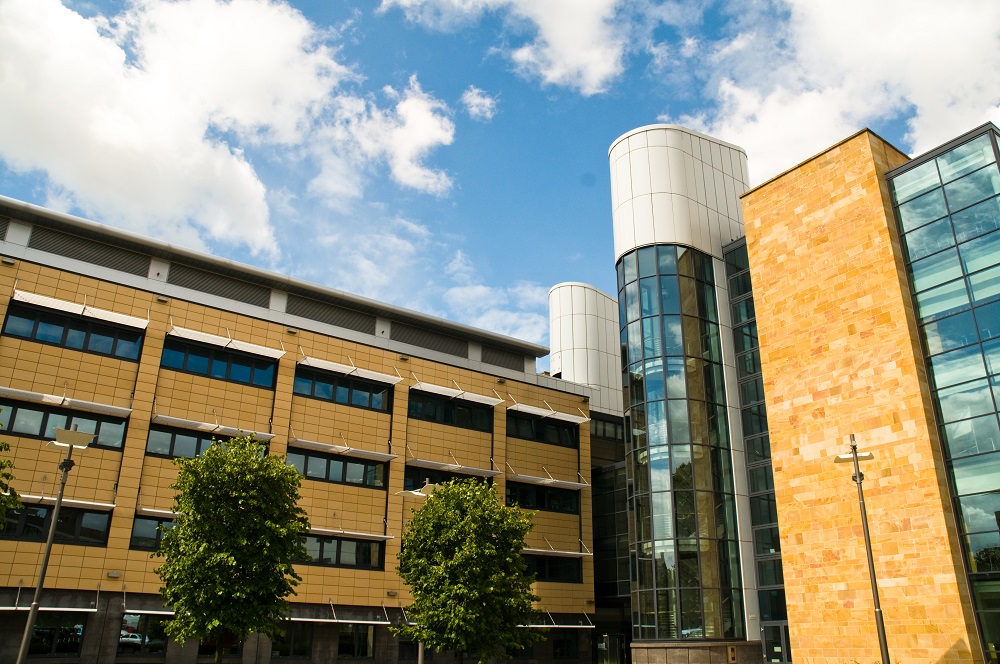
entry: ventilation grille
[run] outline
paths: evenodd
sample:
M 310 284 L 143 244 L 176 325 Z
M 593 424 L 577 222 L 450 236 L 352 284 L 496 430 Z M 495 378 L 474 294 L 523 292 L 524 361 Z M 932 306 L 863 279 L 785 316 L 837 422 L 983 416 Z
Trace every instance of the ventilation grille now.
M 375 335 L 376 321 L 375 317 L 326 303 L 289 293 L 286 308 L 286 313 L 344 328 L 368 334 Z
M 0 239 L 5 240 L 8 226 L 10 219 L 6 217 L 0 216 Z
M 266 308 L 270 306 L 270 289 L 266 287 L 195 268 L 176 262 L 170 265 L 167 281 L 170 284 Z
M 148 276 L 151 258 L 148 256 L 102 243 L 35 225 L 32 229 L 28 244 L 29 248 L 51 253 L 143 277 Z M 6 235 L 6 222 L 3 230 Z
M 524 355 L 490 346 L 482 345 L 482 362 L 496 366 L 518 371 L 525 371 L 525 365 Z
M 457 338 L 439 334 L 393 321 L 391 328 L 390 340 L 400 342 L 465 358 L 468 358 L 468 342 Z

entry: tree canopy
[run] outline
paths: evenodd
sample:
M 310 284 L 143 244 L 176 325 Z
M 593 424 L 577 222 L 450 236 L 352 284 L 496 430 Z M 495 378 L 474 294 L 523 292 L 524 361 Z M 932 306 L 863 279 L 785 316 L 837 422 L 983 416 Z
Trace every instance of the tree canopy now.
M 461 662 L 463 653 L 468 651 L 484 663 L 492 656 L 504 656 L 505 651 L 521 649 L 544 637 L 539 630 L 519 627 L 530 623 L 538 616 L 531 603 L 540 600 L 532 591 L 533 575 L 529 575 L 522 554 L 525 537 L 532 527 L 531 514 L 499 503 L 494 487 L 482 481 L 462 480 L 440 484 L 413 515 L 403 532 L 398 572 L 410 589 L 413 601 L 405 610 L 411 624 L 394 628 L 395 633 L 411 638 L 437 651 L 454 651 Z
M 165 630 L 180 642 L 190 638 L 216 641 L 216 662 L 221 661 L 223 638 L 227 631 L 241 638 L 253 631 L 275 636 L 287 612 L 287 598 L 301 579 L 292 568 L 292 560 L 305 558 L 303 537 L 310 527 L 304 511 L 298 507 L 300 477 L 296 469 L 286 464 L 284 458 L 268 455 L 265 447 L 251 436 L 241 436 L 225 443 L 214 443 L 199 458 L 175 460 L 179 468 L 173 512 L 177 514 L 172 528 L 166 531 L 156 555 L 166 558 L 156 571 L 163 583 L 161 594 L 174 611 L 174 618 L 168 621 Z
M 8 509 L 17 509 L 20 505 L 19 496 L 9 484 L 13 479 L 13 474 L 9 471 L 13 466 L 13 462 L 8 459 L 0 457 L 0 530 L 4 529 L 6 522 L 6 513 Z M 0 440 L 0 453 L 4 453 L 9 451 L 9 444 Z

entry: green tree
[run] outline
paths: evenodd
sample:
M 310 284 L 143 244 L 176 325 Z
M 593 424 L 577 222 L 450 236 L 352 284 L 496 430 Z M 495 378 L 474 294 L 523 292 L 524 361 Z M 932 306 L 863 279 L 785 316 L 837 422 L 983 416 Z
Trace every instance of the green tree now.
M 6 523 L 6 513 L 8 509 L 16 509 L 21 506 L 18 495 L 14 489 L 10 486 L 10 482 L 14 479 L 10 469 L 13 468 L 13 462 L 5 458 L 0 458 L 0 530 L 4 530 Z M 9 451 L 9 444 L 0 440 L 0 453 L 4 453 Z
M 300 476 L 282 457 L 269 456 L 265 447 L 251 436 L 242 436 L 225 443 L 214 443 L 199 458 L 175 460 L 179 467 L 173 511 L 176 515 L 173 527 L 166 531 L 156 555 L 166 559 L 156 570 L 163 584 L 161 594 L 174 611 L 174 618 L 168 621 L 165 630 L 181 643 L 192 637 L 216 642 L 215 662 L 221 662 L 224 636 L 228 633 L 243 638 L 254 631 L 273 636 L 277 635 L 288 608 L 287 598 L 301 579 L 293 570 L 292 561 L 306 556 L 303 538 L 310 526 L 304 511 L 298 507 Z
M 521 649 L 544 637 L 540 630 L 517 627 L 529 624 L 539 616 L 531 604 L 539 599 L 532 591 L 533 575 L 528 574 L 522 552 L 525 537 L 532 527 L 531 514 L 500 504 L 492 486 L 480 481 L 464 480 L 439 484 L 403 530 L 398 572 L 411 591 L 413 602 L 405 611 L 412 624 L 394 628 L 394 633 L 413 639 L 436 651 L 454 651 L 461 664 L 464 652 L 472 653 L 481 662 L 487 662 L 491 656 L 503 656 L 506 650 Z

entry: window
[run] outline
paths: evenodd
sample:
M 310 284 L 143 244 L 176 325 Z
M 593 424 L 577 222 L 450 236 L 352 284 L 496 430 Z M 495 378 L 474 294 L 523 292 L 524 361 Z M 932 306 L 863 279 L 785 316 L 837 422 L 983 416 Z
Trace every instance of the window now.
M 144 517 L 136 516 L 134 520 L 129 549 L 154 551 L 158 549 L 163 536 L 167 530 L 173 527 L 174 523 L 172 519 Z
M 28 651 L 28 656 L 79 656 L 86 624 L 86 614 L 77 612 L 40 612 L 37 616 Z
M 386 463 L 380 462 L 300 450 L 290 451 L 286 454 L 286 462 L 297 469 L 301 475 L 309 479 L 376 488 L 386 488 Z
M 624 424 L 620 421 L 615 422 L 598 419 L 591 419 L 591 436 L 610 439 L 618 441 L 624 441 Z
M 144 336 L 142 331 L 98 321 L 66 313 L 30 307 L 11 302 L 3 330 L 4 335 L 26 339 L 46 344 L 132 361 L 138 361 Z
M 384 412 L 390 412 L 392 387 L 381 383 L 336 374 L 297 367 L 293 387 L 294 394 L 354 407 Z
M 338 647 L 338 658 L 374 658 L 374 626 L 368 625 L 351 625 L 341 624 L 340 629 Z
M 408 416 L 413 419 L 432 422 L 489 433 L 493 428 L 493 409 L 486 405 L 459 399 L 450 399 L 441 396 L 414 390 L 410 390 Z
M 404 491 L 413 491 L 419 489 L 427 484 L 439 484 L 454 480 L 472 480 L 487 481 L 486 478 L 474 475 L 460 474 L 413 466 L 406 466 L 404 473 Z
M 147 441 L 146 455 L 170 458 L 193 458 L 198 456 L 214 443 L 223 443 L 231 439 L 227 437 L 219 438 L 202 434 L 193 430 L 168 428 L 163 426 L 153 425 L 150 429 Z
M 96 435 L 91 444 L 96 447 L 119 449 L 123 446 L 126 430 L 126 419 L 76 411 L 39 404 L 0 400 L 0 430 L 12 435 L 43 440 L 55 440 L 56 429 L 64 429 L 71 430 L 75 424 L 78 431 Z
M 506 482 L 506 505 L 511 506 L 519 506 L 523 508 L 572 514 L 579 514 L 579 497 L 578 492 L 573 490 L 512 482 Z
M 106 547 L 111 517 L 111 512 L 88 510 L 62 506 L 60 510 L 55 532 L 55 543 Z M 0 531 L 0 538 L 28 541 L 46 541 L 51 522 L 52 508 L 45 506 L 30 505 L 16 510 L 7 510 L 5 530 Z
M 335 567 L 342 567 L 379 570 L 383 569 L 383 545 L 382 541 L 360 540 L 322 536 L 309 535 L 304 538 L 307 554 L 305 558 L 297 561 L 301 563 Z
M 524 554 L 527 565 L 527 574 L 535 573 L 537 581 L 567 583 L 582 583 L 583 579 L 582 568 L 582 559 L 575 558 Z
M 508 410 L 507 415 L 507 436 L 561 446 L 575 448 L 579 446 L 579 427 L 575 424 Z
M 157 615 L 137 614 L 125 614 L 122 619 L 117 655 L 165 657 L 166 635 L 164 628 L 165 618 Z
M 272 639 L 272 658 L 279 657 L 300 657 L 307 658 L 312 656 L 313 628 L 313 623 L 285 621 L 281 633 Z
M 577 659 L 579 656 L 579 641 L 575 630 L 554 630 L 550 638 L 552 642 L 553 654 L 553 659 Z
M 160 367 L 273 390 L 275 381 L 276 361 L 247 354 L 170 338 L 164 344 Z

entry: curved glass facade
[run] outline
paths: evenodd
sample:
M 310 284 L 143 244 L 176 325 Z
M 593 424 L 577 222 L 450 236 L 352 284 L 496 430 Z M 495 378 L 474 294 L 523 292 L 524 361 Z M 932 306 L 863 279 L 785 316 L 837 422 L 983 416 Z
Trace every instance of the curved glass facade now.
M 889 180 L 907 258 L 908 274 L 936 405 L 936 413 L 950 472 L 951 489 L 960 528 L 979 626 L 989 662 L 1000 662 L 1000 420 L 1000 196 L 1000 136 L 987 128 L 976 137 L 966 137 L 920 159 Z
M 633 526 L 630 530 L 631 585 L 634 639 L 745 639 L 733 482 L 713 259 L 705 253 L 679 245 L 653 245 L 625 253 L 617 263 L 627 444 L 628 505 Z

